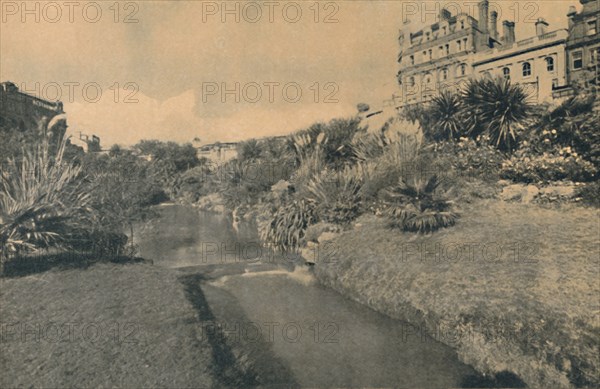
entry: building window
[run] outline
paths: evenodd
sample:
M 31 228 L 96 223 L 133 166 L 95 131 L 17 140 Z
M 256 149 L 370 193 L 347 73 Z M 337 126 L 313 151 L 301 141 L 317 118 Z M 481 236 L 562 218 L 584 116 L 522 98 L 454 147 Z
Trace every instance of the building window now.
M 531 65 L 529 62 L 525 62 L 522 66 L 522 73 L 523 77 L 527 77 L 531 76 L 532 72 Z
M 426 40 L 429 41 L 430 39 L 430 34 L 428 31 L 426 34 Z
M 462 21 L 460 23 L 460 28 L 463 29 L 465 28 L 465 23 L 466 22 Z
M 428 52 L 429 56 L 429 60 L 432 60 L 433 59 L 432 55 L 433 53 L 432 49 L 429 49 Z
M 462 64 L 458 66 L 457 71 L 458 76 L 462 76 L 466 75 L 466 65 L 464 64 Z
M 594 19 L 587 22 L 587 35 L 589 36 L 598 34 L 597 33 L 597 19 Z
M 572 57 L 572 61 L 573 69 L 582 69 L 583 67 L 583 56 L 582 51 L 576 51 L 578 52 L 573 52 Z
M 457 41 L 458 50 L 459 52 L 462 51 L 462 41 L 458 40 L 460 41 Z
M 444 80 L 444 81 L 448 79 L 448 72 L 447 68 L 443 68 L 445 69 L 442 69 L 441 76 L 442 74 L 442 80 Z
M 412 75 L 411 77 L 409 77 L 407 81 L 407 85 L 412 87 L 413 86 L 415 85 L 415 79 Z
M 550 57 L 546 57 L 545 59 L 547 67 L 547 71 L 550 72 L 554 72 L 555 68 L 554 63 L 554 58 Z
M 464 38 L 463 43 L 464 41 L 464 49 L 467 50 L 468 48 L 468 38 Z
M 412 55 L 408 58 L 410 58 L 410 62 L 412 66 L 413 65 L 415 64 L 415 60 L 414 55 Z
M 504 68 L 503 69 L 503 77 L 508 80 L 510 80 L 510 68 L 506 67 Z
M 446 55 L 449 55 L 450 53 L 450 46 L 451 45 L 447 44 L 445 46 Z
M 439 56 L 442 57 L 444 56 L 444 48 L 445 47 L 441 46 L 439 48 Z

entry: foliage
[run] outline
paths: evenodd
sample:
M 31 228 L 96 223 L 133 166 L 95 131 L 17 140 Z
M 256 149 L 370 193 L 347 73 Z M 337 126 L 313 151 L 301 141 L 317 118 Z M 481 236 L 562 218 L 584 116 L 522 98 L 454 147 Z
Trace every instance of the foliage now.
M 271 218 L 265 229 L 261 233 L 262 240 L 272 245 L 276 248 L 282 251 L 288 251 L 297 250 L 303 242 L 306 231 L 309 225 L 313 224 L 318 221 L 313 205 L 306 201 L 301 200 L 299 201 L 294 201 L 279 208 Z
M 484 78 L 485 79 L 470 80 L 462 92 L 464 117 L 468 120 L 467 122 L 469 135 L 474 138 L 482 134 L 487 134 L 494 146 L 502 150 L 513 150 L 517 145 L 517 139 L 531 118 L 532 108 L 528 101 L 528 96 L 524 89 L 519 84 L 513 84 L 507 79 L 498 78 L 494 79 Z
M 46 139 L 32 151 L 26 151 L 20 162 L 9 159 L 1 171 L 0 184 L 0 243 L 4 260 L 9 256 L 55 247 L 66 247 L 70 236 L 82 229 L 88 229 L 95 215 L 91 207 L 91 198 L 81 182 L 82 168 L 64 159 L 65 141 L 61 142 L 56 155 L 50 155 L 50 143 Z
M 600 209 L 600 195 L 599 197 L 600 189 L 600 180 L 596 180 L 578 188 L 576 192 L 576 196 L 580 198 L 583 203 Z
M 429 139 L 436 141 L 458 139 L 463 132 L 464 114 L 461 103 L 460 96 L 445 90 L 437 96 L 433 98 L 428 108 L 432 124 L 428 130 L 427 135 Z
M 426 233 L 454 225 L 459 215 L 452 211 L 452 204 L 440 189 L 440 180 L 434 175 L 429 178 L 419 177 L 412 180 L 401 180 L 394 186 L 387 191 L 388 201 L 388 207 L 386 211 L 391 227 L 414 232 Z
M 361 179 L 354 169 L 346 169 L 344 171 L 338 172 L 326 170 L 314 176 L 309 182 L 307 186 L 308 195 L 307 200 L 314 205 L 316 211 L 322 221 L 342 225 L 346 225 L 358 217 L 360 213 L 361 205 L 361 190 L 362 184 Z
M 505 158 L 504 154 L 491 145 L 487 137 L 484 135 L 477 140 L 465 137 L 460 137 L 458 141 L 448 141 L 435 143 L 426 151 L 427 171 L 443 176 L 447 178 L 470 177 L 479 178 L 488 181 L 493 181 L 498 179 L 500 169 Z
M 581 181 L 589 181 L 597 177 L 597 170 L 593 164 L 583 159 L 569 147 L 549 152 L 545 152 L 541 154 L 529 154 L 525 151 L 518 152 L 502 164 L 501 176 L 514 181 L 530 183 L 556 181 L 564 180 Z

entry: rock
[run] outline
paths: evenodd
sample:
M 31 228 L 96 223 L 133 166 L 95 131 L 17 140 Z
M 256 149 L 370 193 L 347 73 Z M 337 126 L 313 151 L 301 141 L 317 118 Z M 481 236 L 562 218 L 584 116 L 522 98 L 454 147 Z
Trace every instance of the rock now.
M 576 189 L 574 185 L 556 185 L 554 186 L 550 186 L 540 189 L 540 194 L 550 197 L 558 197 L 573 198 L 575 195 Z
M 524 203 L 530 203 L 540 192 L 538 188 L 534 185 L 516 184 L 512 184 L 504 187 L 500 195 L 500 199 L 507 201 L 521 201 Z
M 305 236 L 305 240 L 308 241 L 317 242 L 320 236 L 325 232 L 337 232 L 341 231 L 341 227 L 337 225 L 331 223 L 319 222 L 319 223 L 309 226 L 306 231 Z
M 525 189 L 524 193 L 522 194 L 521 199 L 522 202 L 527 204 L 531 202 L 539 193 L 539 189 L 534 185 L 528 185 Z
M 331 232 L 324 232 L 319 236 L 318 241 L 319 243 L 323 243 L 329 241 L 333 239 L 339 235 L 339 233 Z

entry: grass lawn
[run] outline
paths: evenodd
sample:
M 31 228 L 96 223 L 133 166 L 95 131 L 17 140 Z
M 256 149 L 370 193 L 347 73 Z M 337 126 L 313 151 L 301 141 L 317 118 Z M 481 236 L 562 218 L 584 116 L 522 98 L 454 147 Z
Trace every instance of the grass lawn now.
M 149 387 L 206 388 L 215 386 L 213 352 L 208 341 L 200 336 L 197 313 L 187 298 L 184 288 L 174 272 L 142 263 L 130 264 L 98 263 L 87 268 L 51 271 L 15 278 L 0 278 L 0 316 L 1 320 L 0 387 L 107 387 L 140 388 Z
M 598 375 L 600 367 L 600 217 L 598 210 L 568 205 L 553 209 L 532 205 L 506 203 L 496 200 L 483 200 L 470 205 L 455 227 L 424 236 L 387 229 L 384 220 L 370 215 L 357 220 L 360 225 L 333 240 L 336 253 L 316 265 L 315 272 L 321 282 L 390 316 L 411 321 L 415 326 L 415 337 L 423 330 L 455 348 L 463 361 L 486 373 L 509 371 L 517 375 L 531 387 L 600 386 Z

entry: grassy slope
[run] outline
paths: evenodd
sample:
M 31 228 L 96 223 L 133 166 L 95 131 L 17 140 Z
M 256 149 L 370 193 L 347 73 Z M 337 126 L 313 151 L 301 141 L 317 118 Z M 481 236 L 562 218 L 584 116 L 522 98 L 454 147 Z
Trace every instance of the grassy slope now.
M 80 387 L 123 387 L 130 388 L 153 387 L 214 387 L 211 348 L 207 340 L 200 337 L 195 313 L 174 273 L 145 264 L 118 265 L 114 264 L 98 264 L 84 270 L 53 271 L 14 279 L 0 278 L 0 316 L 2 324 L 2 338 L 0 358 L 0 387 L 70 387 L 75 384 Z M 24 331 L 11 331 L 7 325 L 13 323 L 28 323 L 30 329 L 40 325 L 42 330 L 34 330 L 38 335 L 29 333 L 23 341 Z M 65 329 L 60 341 L 56 327 L 49 327 L 47 334 L 43 329 L 50 323 L 55 323 Z M 66 323 L 77 323 L 70 335 Z M 94 335 L 98 327 L 102 334 Z
M 440 340 L 456 348 L 462 360 L 487 373 L 508 370 L 517 374 L 530 386 L 539 387 L 580 386 L 598 386 L 600 317 L 599 238 L 599 215 L 597 210 L 571 207 L 560 209 L 545 209 L 529 205 L 511 204 L 490 200 L 474 204 L 471 212 L 465 213 L 456 227 L 426 237 L 388 230 L 380 219 L 370 216 L 361 218 L 362 226 L 343 234 L 335 240 L 337 252 L 333 261 L 318 264 L 315 270 L 320 281 L 349 296 L 391 316 L 409 320 L 433 333 L 437 332 Z M 416 246 L 425 242 L 430 251 L 434 251 L 436 242 L 445 247 L 458 243 L 481 243 L 490 248 L 486 262 L 482 249 L 465 250 L 456 260 L 451 260 L 453 251 L 436 259 L 431 255 L 422 260 Z M 510 249 L 517 242 L 534 242 L 538 252 L 523 251 L 518 261 Z M 493 260 L 494 247 L 492 241 L 503 245 L 503 255 L 497 260 Z

